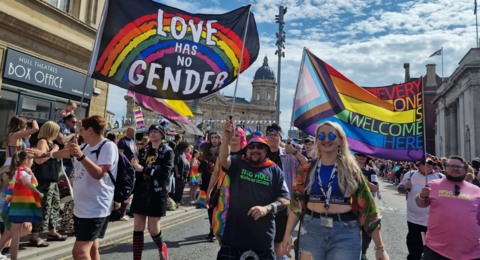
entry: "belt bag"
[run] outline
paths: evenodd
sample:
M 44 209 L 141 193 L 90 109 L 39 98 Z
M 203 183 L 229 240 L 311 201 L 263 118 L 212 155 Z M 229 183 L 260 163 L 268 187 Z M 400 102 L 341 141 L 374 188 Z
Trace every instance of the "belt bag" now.
M 35 166 L 33 172 L 39 183 L 56 182 L 57 182 L 59 178 L 60 168 L 60 163 L 55 159 L 52 158 L 48 160 L 41 164 L 35 164 Z

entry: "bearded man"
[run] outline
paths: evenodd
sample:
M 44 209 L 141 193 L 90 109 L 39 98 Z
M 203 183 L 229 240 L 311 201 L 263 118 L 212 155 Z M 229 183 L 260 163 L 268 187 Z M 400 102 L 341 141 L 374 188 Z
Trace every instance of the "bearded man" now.
M 266 139 L 261 132 L 255 132 L 247 137 L 247 145 L 242 151 L 245 157 L 235 156 L 230 156 L 230 149 L 229 144 L 234 132 L 233 120 L 227 119 L 224 126 L 225 140 L 221 145 L 218 159 L 224 170 L 230 178 L 230 202 L 222 242 L 222 246 L 217 256 L 217 260 L 245 259 L 249 256 L 257 256 L 259 260 L 275 259 L 274 254 L 275 218 L 274 214 L 286 208 L 289 204 L 289 192 L 281 170 L 275 163 L 268 159 L 267 155 L 271 151 Z

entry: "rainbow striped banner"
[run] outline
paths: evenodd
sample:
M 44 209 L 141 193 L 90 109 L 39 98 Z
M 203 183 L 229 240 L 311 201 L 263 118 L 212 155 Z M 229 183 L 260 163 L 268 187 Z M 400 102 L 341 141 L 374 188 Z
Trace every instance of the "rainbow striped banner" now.
M 141 109 L 141 107 L 135 107 L 134 110 L 135 118 L 137 127 L 138 126 L 145 126 L 144 121 L 143 115 Z
M 260 47 L 258 33 L 254 17 L 249 5 L 221 15 L 193 14 L 149 0 L 117 0 L 107 2 L 97 37 L 89 72 L 92 77 L 147 96 L 176 100 L 198 99 L 224 88 L 236 79 L 239 67 L 241 73 L 254 63 L 257 58 Z
M 312 54 L 308 49 L 304 50 L 294 101 L 292 120 L 293 125 L 309 134 L 314 135 L 317 125 L 327 121 L 339 123 L 345 131 L 350 148 L 354 151 L 381 158 L 396 160 L 416 161 L 424 158 L 423 115 L 422 79 L 398 85 L 374 88 L 361 88 L 328 64 Z

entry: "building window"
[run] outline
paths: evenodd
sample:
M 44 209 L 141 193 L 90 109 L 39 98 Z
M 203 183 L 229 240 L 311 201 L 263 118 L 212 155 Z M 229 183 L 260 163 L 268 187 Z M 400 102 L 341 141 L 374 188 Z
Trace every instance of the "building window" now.
M 260 98 L 260 92 L 256 92 L 256 100 L 259 100 Z
M 271 98 L 271 92 L 267 92 L 267 100 L 270 100 Z
M 49 0 L 48 3 L 63 11 L 68 13 L 70 12 L 70 8 L 71 0 Z
M 259 123 L 261 122 L 257 123 L 256 128 L 255 132 L 256 131 L 261 131 L 261 123 Z

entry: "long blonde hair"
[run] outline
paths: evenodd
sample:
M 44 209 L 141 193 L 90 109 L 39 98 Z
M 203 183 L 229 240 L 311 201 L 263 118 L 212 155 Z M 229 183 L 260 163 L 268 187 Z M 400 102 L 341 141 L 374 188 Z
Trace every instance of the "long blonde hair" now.
M 43 138 L 47 140 L 47 141 L 51 141 L 55 139 L 57 136 L 59 132 L 60 128 L 58 124 L 52 121 L 47 121 L 49 122 L 44 123 L 40 129 L 38 134 L 38 138 L 40 139 Z
M 329 121 L 326 121 L 316 127 L 315 136 L 318 136 L 320 128 L 326 125 L 334 128 L 338 133 L 338 138 L 340 138 L 341 144 L 339 148 L 338 148 L 336 161 L 337 167 L 337 174 L 338 184 L 341 191 L 345 194 L 351 194 L 355 192 L 358 186 L 357 182 L 355 179 L 356 174 L 359 174 L 361 170 L 359 167 L 355 157 L 351 154 L 347 140 L 346 135 L 342 127 L 337 123 Z M 315 180 L 315 169 L 317 169 L 317 165 L 313 165 L 313 167 L 309 175 L 309 183 L 306 188 L 308 193 L 310 193 L 312 185 Z M 315 137 L 314 146 L 316 150 L 316 154 L 317 164 L 322 155 L 321 150 L 318 146 L 318 139 L 319 138 Z

